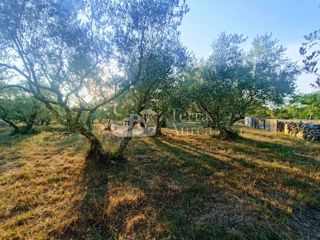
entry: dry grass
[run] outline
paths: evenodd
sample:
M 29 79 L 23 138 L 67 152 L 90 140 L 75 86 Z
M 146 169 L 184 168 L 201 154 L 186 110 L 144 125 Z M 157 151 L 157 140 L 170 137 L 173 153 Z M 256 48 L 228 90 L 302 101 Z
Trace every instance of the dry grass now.
M 30 138 L 22 137 L 14 139 L 5 133 L 2 133 L 1 137 L 10 140 L 0 146 L 0 187 L 0 233 L 1 239 L 45 239 L 52 232 L 61 229 L 72 222 L 76 217 L 77 213 L 75 208 L 81 201 L 81 194 L 82 190 L 79 185 L 81 174 L 80 174 L 83 163 L 83 155 L 77 150 L 77 146 L 63 142 L 58 142 L 57 136 L 48 132 L 37 135 L 28 137 Z
M 58 133 L 45 131 L 31 136 L 14 138 L 5 131 L 0 134 L 0 239 L 169 239 L 320 239 L 320 145 L 277 134 L 252 130 L 242 128 L 240 132 L 242 137 L 234 142 L 226 142 L 205 134 L 181 136 L 172 130 L 166 129 L 163 136 L 156 138 L 133 139 L 127 151 L 128 161 L 93 174 L 86 172 L 85 165 L 85 146 L 78 135 L 60 139 Z M 93 210 L 100 211 L 94 215 Z

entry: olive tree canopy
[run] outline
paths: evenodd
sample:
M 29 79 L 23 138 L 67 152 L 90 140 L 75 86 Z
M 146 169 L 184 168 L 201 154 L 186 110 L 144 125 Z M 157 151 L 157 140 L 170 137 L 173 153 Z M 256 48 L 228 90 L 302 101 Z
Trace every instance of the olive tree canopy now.
M 178 34 L 177 28 L 187 10 L 185 3 L 174 0 L 130 0 L 126 1 L 92 0 L 5 0 L 0 3 L 0 80 L 8 87 L 19 89 L 29 93 L 44 104 L 54 115 L 60 123 L 67 127 L 70 132 L 76 132 L 85 136 L 90 141 L 90 154 L 98 159 L 114 158 L 111 153 L 104 152 L 101 143 L 92 131 L 92 117 L 98 109 L 109 104 L 135 84 L 146 79 L 147 74 L 149 50 L 162 44 L 167 39 Z
M 295 80 L 299 71 L 297 65 L 289 60 L 285 55 L 285 48 L 279 45 L 277 41 L 272 39 L 270 34 L 258 36 L 254 39 L 251 49 L 246 53 L 241 46 L 246 40 L 242 35 L 222 33 L 219 37 L 212 45 L 212 53 L 208 60 L 201 64 L 191 76 L 196 82 L 195 92 L 194 97 L 198 107 L 201 111 L 207 115 L 210 125 L 219 129 L 222 135 L 227 135 L 235 121 L 243 118 L 248 108 L 254 104 L 281 103 L 285 97 L 293 93 Z

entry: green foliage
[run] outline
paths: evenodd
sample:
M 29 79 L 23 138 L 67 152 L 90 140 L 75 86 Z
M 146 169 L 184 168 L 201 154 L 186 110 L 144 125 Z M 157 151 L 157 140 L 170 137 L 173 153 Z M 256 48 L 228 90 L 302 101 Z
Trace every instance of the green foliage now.
M 317 77 L 317 79 L 314 85 L 315 86 L 320 87 L 320 78 L 319 67 L 320 53 L 319 49 L 320 45 L 320 30 L 317 30 L 305 36 L 305 41 L 300 49 L 300 53 L 304 58 L 303 62 L 304 64 L 304 68 L 307 72 L 315 74 Z
M 128 116 L 132 112 L 138 113 L 145 109 L 153 109 L 157 114 L 158 122 L 166 116 L 172 107 L 173 98 L 177 90 L 188 58 L 186 49 L 181 44 L 179 38 L 179 34 L 177 30 L 173 29 L 168 33 L 167 38 L 155 39 L 151 39 L 152 45 L 145 50 L 146 65 L 139 71 L 143 71 L 144 77 L 127 91 L 117 102 L 117 112 L 124 117 Z M 128 63 L 127 75 L 133 76 L 140 70 L 136 64 L 134 59 Z
M 7 123 L 10 127 L 14 128 L 14 133 L 23 134 L 30 133 L 35 122 L 38 120 L 40 121 L 45 118 L 50 120 L 50 115 L 43 105 L 38 101 L 32 97 L 28 95 L 22 93 L 18 93 L 10 91 L 8 91 L 0 97 L 0 118 Z
M 251 115 L 262 118 L 267 118 L 290 119 L 299 119 L 320 120 L 320 95 L 319 91 L 314 93 L 299 95 L 293 98 L 289 103 L 284 105 L 279 108 L 272 109 L 267 107 L 260 108 L 253 110 Z
M 213 52 L 207 61 L 199 65 L 195 72 L 190 77 L 195 83 L 194 91 L 195 89 L 194 99 L 200 111 L 206 114 L 211 126 L 226 130 L 230 129 L 235 121 L 244 117 L 245 113 L 251 108 L 272 102 L 275 103 L 282 103 L 284 97 L 290 95 L 294 89 L 294 82 L 296 77 L 299 72 L 296 64 L 291 62 L 285 55 L 285 50 L 276 40 L 272 40 L 271 35 L 264 35 L 256 37 L 249 52 L 244 51 L 241 46 L 246 40 L 242 35 L 222 33 L 212 46 Z
M 96 111 L 109 106 L 133 86 L 151 77 L 149 72 L 159 75 L 164 79 L 174 68 L 174 64 L 182 62 L 184 54 L 178 46 L 173 59 L 165 46 L 177 47 L 179 42 L 179 34 L 177 29 L 188 9 L 184 1 L 171 0 L 167 1 L 132 0 L 128 1 L 107 1 L 101 0 L 95 1 L 83 0 L 79 1 L 47 0 L 14 1 L 6 0 L 0 4 L 0 68 L 1 78 L 8 87 L 24 90 L 43 103 L 50 110 L 57 120 L 71 132 L 76 132 L 81 134 L 89 140 L 95 153 L 102 151 L 101 143 L 92 131 L 92 124 Z
M 300 112 L 300 117 L 304 118 L 305 119 L 320 119 L 320 92 L 314 92 L 316 93 L 312 93 L 298 96 L 294 99 L 292 104 L 293 108 L 297 109 L 296 115 L 297 113 L 297 116 Z

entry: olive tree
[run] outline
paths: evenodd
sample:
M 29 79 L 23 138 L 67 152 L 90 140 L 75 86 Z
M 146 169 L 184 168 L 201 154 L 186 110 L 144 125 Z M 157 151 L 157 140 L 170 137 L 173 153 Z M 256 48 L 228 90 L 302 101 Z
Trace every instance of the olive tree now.
M 178 36 L 176 36 L 171 39 L 163 44 L 163 46 L 155 48 L 151 54 L 149 59 L 148 76 L 145 80 L 137 84 L 129 93 L 126 97 L 129 111 L 133 111 L 139 114 L 142 110 L 151 109 L 155 111 L 156 117 L 155 115 L 156 133 L 161 134 L 161 125 L 164 121 L 166 116 L 171 108 L 172 102 L 178 86 L 181 80 L 185 65 L 188 59 L 188 55 L 186 50 L 179 41 Z
M 314 73 L 317 77 L 316 81 L 315 86 L 320 87 L 320 74 L 319 70 L 320 56 L 320 30 L 317 30 L 305 36 L 305 41 L 300 49 L 300 54 L 304 57 L 303 61 L 305 70 L 310 73 Z
M 291 106 L 294 110 L 297 117 L 295 118 L 308 119 L 310 120 L 315 119 L 320 119 L 320 92 L 315 92 L 313 93 L 305 94 L 296 96 L 292 101 Z
M 233 135 L 232 128 L 233 124 L 238 120 L 244 117 L 247 110 L 253 105 L 271 103 L 281 103 L 285 97 L 291 94 L 294 89 L 294 82 L 299 71 L 297 65 L 289 60 L 285 55 L 285 48 L 279 45 L 277 41 L 272 39 L 268 34 L 256 37 L 249 52 L 244 51 L 241 46 L 246 40 L 242 35 L 222 33 L 212 46 L 213 51 L 211 55 L 196 71 L 193 75 L 196 81 L 195 92 L 195 101 L 200 111 L 206 115 L 211 126 L 218 129 L 222 138 L 229 138 Z
M 39 116 L 43 112 L 44 108 L 40 102 L 32 97 L 23 93 L 12 93 L 12 91 L 8 91 L 0 96 L 0 119 L 1 119 L 14 129 L 13 134 L 27 134 L 32 132 L 34 124 Z
M 174 0 L 166 1 L 132 0 L 128 1 L 88 0 L 75 1 L 49 0 L 5 0 L 0 3 L 0 65 L 1 81 L 5 81 L 7 87 L 20 89 L 30 94 L 45 105 L 62 125 L 66 126 L 69 131 L 78 133 L 86 137 L 90 144 L 89 155 L 99 161 L 105 162 L 109 159 L 114 159 L 121 155 L 106 152 L 98 138 L 92 131 L 92 118 L 97 110 L 106 106 L 116 100 L 118 96 L 124 93 L 132 86 L 145 79 L 147 75 L 147 52 L 169 36 L 169 32 L 176 31 L 187 8 L 185 4 Z

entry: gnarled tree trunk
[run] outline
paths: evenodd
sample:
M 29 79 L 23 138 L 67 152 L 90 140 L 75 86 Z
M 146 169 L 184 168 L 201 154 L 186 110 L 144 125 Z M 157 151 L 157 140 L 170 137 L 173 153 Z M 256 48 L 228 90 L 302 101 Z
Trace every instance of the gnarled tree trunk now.
M 33 127 L 37 114 L 37 112 L 36 112 L 29 117 L 31 118 L 24 118 L 23 122 L 24 121 L 26 125 L 20 127 L 13 122 L 15 121 L 11 121 L 6 118 L 6 115 L 2 116 L 1 120 L 2 119 L 5 122 L 9 124 L 9 126 L 13 128 L 14 129 L 13 134 L 29 134 L 31 131 Z
M 114 156 L 115 159 L 120 160 L 125 160 L 124 153 L 128 145 L 132 139 L 132 133 L 134 126 L 138 123 L 134 122 L 133 121 L 132 125 L 128 126 L 128 132 L 127 136 L 125 136 L 122 140 L 118 149 Z
M 105 162 L 106 163 L 111 159 L 111 155 L 106 152 L 105 151 L 102 146 L 101 142 L 96 138 L 91 138 L 89 139 L 90 143 L 90 148 L 88 154 L 88 158 L 96 161 L 100 163 L 101 163 Z
M 233 113 L 232 113 L 230 117 L 228 122 L 224 125 L 219 124 L 218 128 L 219 132 L 219 137 L 224 140 L 233 140 L 238 137 L 238 133 L 233 130 L 232 129 L 233 124 L 238 120 Z
M 93 134 L 91 130 L 86 129 L 84 126 L 78 125 L 76 127 L 75 125 L 75 130 L 84 136 L 89 140 L 90 148 L 88 154 L 88 159 L 90 159 L 100 164 L 107 164 L 111 161 L 112 157 L 111 153 L 109 153 L 104 150 L 102 145 L 99 139 Z
M 236 132 L 232 131 L 232 129 L 230 128 L 220 127 L 219 130 L 219 137 L 223 140 L 232 140 L 236 138 L 238 136 Z
M 156 132 L 155 136 L 158 136 L 162 134 L 162 133 L 161 129 L 164 124 L 164 119 L 162 119 L 162 114 L 161 114 L 157 116 L 156 127 Z
M 35 122 L 36 117 L 38 113 L 39 112 L 35 112 L 35 113 L 31 115 L 29 119 L 26 120 L 26 126 L 22 127 L 20 131 L 20 133 L 25 134 L 27 134 L 31 132 L 34 124 Z
M 16 133 L 20 134 L 20 132 L 21 134 L 20 129 L 15 123 L 4 118 L 2 118 L 3 121 L 9 124 L 9 126 L 13 128 L 14 129 L 14 133 Z
M 129 143 L 132 139 L 132 137 L 124 137 L 122 140 L 118 149 L 114 156 L 115 159 L 120 160 L 124 160 L 125 156 L 124 158 L 124 153 Z

